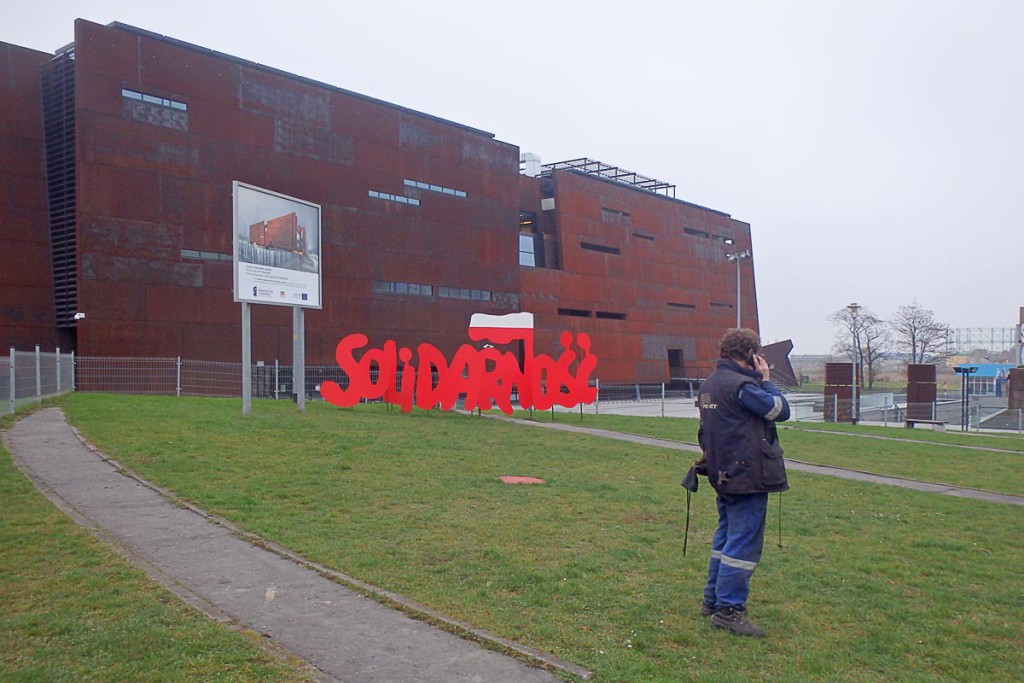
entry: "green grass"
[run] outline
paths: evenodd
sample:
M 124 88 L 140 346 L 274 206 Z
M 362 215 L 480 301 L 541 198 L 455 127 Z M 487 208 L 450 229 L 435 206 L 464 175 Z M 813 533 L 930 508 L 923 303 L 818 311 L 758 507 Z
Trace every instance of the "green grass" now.
M 0 445 L 0 500 L 4 501 L 0 531 L 0 681 L 101 682 L 144 681 L 178 682 L 207 681 L 239 682 L 254 681 L 293 682 L 313 680 L 310 674 L 269 654 L 258 645 L 258 636 L 232 630 L 208 619 L 156 585 L 117 553 L 82 529 L 51 505 L 13 465 L 8 453 Z M 10 424 L 8 417 L 0 422 L 0 429 Z
M 1018 579 L 1024 536 L 1024 509 L 796 473 L 784 498 L 784 549 L 774 547 L 777 498 L 772 496 L 770 541 L 752 586 L 751 616 L 769 630 L 769 639 L 749 641 L 711 630 L 697 614 L 714 516 L 714 496 L 706 485 L 694 496 L 689 557 L 680 557 L 686 498 L 678 483 L 694 454 L 521 426 L 491 419 L 436 412 L 388 413 L 376 405 L 347 410 L 311 403 L 301 415 L 291 403 L 255 402 L 251 418 L 240 416 L 240 401 L 75 395 L 64 401 L 69 417 L 92 441 L 126 465 L 205 508 L 315 560 L 492 631 L 578 663 L 597 672 L 597 680 L 637 683 L 671 681 L 1016 681 L 1024 679 L 1024 592 Z M 949 448 L 895 444 L 897 458 L 926 461 Z M 545 486 L 505 486 L 496 480 L 503 473 L 544 477 Z M 662 420 L 685 432 L 686 421 Z M 827 456 L 807 451 L 805 460 Z
M 1024 438 L 1016 436 L 993 436 L 952 433 L 937 433 L 930 430 L 799 423 L 780 425 L 780 437 L 787 458 L 825 465 L 849 468 L 886 475 L 973 488 L 1014 495 L 1024 495 L 1024 451 Z M 689 418 L 669 418 L 584 414 L 581 421 L 579 413 L 556 413 L 555 420 L 561 423 L 634 434 L 693 444 L 697 443 L 698 420 Z M 959 444 L 1017 452 L 995 452 L 957 447 Z M 536 414 L 531 418 L 539 422 L 551 421 L 552 413 Z M 881 435 L 887 438 L 856 438 Z M 526 419 L 529 414 L 524 412 L 517 415 Z

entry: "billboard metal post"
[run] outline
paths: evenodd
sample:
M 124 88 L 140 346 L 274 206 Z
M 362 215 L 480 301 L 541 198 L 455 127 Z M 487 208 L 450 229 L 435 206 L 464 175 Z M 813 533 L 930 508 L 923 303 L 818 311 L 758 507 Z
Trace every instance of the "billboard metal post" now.
M 296 306 L 293 309 L 293 386 L 296 393 L 296 400 L 299 411 L 304 413 L 305 407 L 305 374 L 304 351 L 304 312 L 302 307 Z
M 250 369 L 251 359 L 251 338 L 250 309 L 248 303 L 242 301 L 242 369 L 242 409 L 243 415 L 250 415 L 252 406 L 251 385 L 251 373 Z

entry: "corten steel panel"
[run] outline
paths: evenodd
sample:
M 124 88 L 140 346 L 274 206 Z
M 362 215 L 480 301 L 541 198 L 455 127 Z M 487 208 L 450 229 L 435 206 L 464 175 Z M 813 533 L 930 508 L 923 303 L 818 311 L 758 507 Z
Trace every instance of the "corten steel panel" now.
M 934 404 L 937 396 L 936 377 L 936 366 L 932 364 L 907 364 L 907 406 L 906 415 L 908 419 L 934 419 Z
M 110 322 L 121 321 L 133 321 L 144 319 L 147 308 L 146 288 L 138 286 L 134 283 L 111 281 L 102 281 L 84 280 L 81 284 L 80 290 L 86 293 L 88 298 L 104 302 L 103 316 Z M 90 311 L 86 311 L 90 325 L 95 316 Z
M 55 320 L 48 224 L 41 101 L 40 64 L 52 59 L 52 55 L 0 42 L 0 128 L 0 349 L 32 350 L 37 343 L 44 350 L 51 350 L 60 343 Z
M 518 293 L 518 150 L 482 132 L 214 54 L 124 28 L 78 22 L 77 87 L 82 94 L 79 118 L 81 184 L 88 193 L 80 207 L 80 224 L 95 227 L 81 244 L 82 277 L 99 282 L 124 282 L 145 288 L 149 296 L 145 317 L 122 323 L 137 330 L 120 340 L 102 330 L 107 321 L 106 303 L 96 298 L 87 302 L 98 332 L 83 336 L 83 353 L 130 352 L 147 356 L 147 345 L 162 349 L 176 344 L 173 355 L 212 360 L 238 359 L 237 306 L 232 303 L 231 265 L 183 258 L 181 249 L 230 254 L 232 225 L 231 180 L 238 180 L 321 204 L 325 300 L 332 310 L 306 311 L 307 362 L 331 363 L 334 345 L 342 333 L 371 330 L 376 337 L 456 344 L 472 312 L 502 313 L 501 296 Z M 374 279 L 495 291 L 496 302 L 457 302 L 430 297 L 405 302 L 405 314 L 395 315 L 370 292 Z M 172 130 L 124 116 L 120 86 L 188 103 L 188 131 Z M 263 357 L 290 357 L 291 313 L 287 309 L 254 313 L 254 347 Z M 467 199 L 422 192 L 420 207 L 368 198 L 368 189 L 406 195 L 405 178 L 463 190 Z M 138 226 L 144 238 L 135 244 L 122 232 L 102 233 L 104 227 Z M 167 293 L 180 290 L 188 305 L 167 299 Z M 162 316 L 186 319 L 167 326 Z M 197 333 L 205 323 L 213 333 Z M 228 325 L 225 311 L 235 311 Z
M 827 422 L 852 422 L 852 383 L 853 363 L 825 363 L 825 384 L 823 393 L 824 403 L 824 415 L 823 419 Z
M 1024 368 L 1014 368 L 1009 371 L 1008 386 L 1008 409 L 1024 409 Z

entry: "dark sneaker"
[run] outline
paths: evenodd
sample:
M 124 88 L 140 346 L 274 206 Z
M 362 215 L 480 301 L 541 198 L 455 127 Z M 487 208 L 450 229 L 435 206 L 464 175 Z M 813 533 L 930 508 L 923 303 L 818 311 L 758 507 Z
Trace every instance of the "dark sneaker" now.
M 728 607 L 716 611 L 712 616 L 710 622 L 712 627 L 726 630 L 738 635 L 752 637 L 763 637 L 766 635 L 764 630 L 760 627 L 745 619 L 741 611 Z
M 715 612 L 714 606 L 706 603 L 702 603 L 700 610 L 700 615 L 703 617 L 708 617 L 712 616 Z

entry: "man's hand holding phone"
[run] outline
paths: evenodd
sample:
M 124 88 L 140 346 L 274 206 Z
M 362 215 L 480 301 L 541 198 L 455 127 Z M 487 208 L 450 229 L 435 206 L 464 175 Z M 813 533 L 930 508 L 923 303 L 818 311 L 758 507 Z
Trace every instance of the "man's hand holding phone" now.
M 767 362 L 763 357 L 752 352 L 747 361 L 751 364 L 752 369 L 759 371 L 762 375 L 763 381 L 768 381 L 770 378 L 770 368 Z

